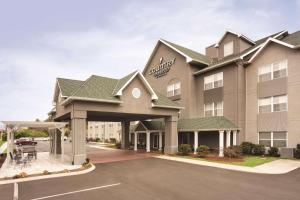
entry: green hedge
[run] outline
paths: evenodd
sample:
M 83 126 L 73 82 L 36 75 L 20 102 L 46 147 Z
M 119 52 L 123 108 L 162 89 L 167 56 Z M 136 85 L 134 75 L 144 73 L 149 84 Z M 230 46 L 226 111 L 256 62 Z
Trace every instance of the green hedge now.
M 39 137 L 48 137 L 49 135 L 50 134 L 46 131 L 33 130 L 29 129 L 24 129 L 17 131 L 15 134 L 15 138 L 17 139 L 23 137 L 34 137 L 32 138 Z

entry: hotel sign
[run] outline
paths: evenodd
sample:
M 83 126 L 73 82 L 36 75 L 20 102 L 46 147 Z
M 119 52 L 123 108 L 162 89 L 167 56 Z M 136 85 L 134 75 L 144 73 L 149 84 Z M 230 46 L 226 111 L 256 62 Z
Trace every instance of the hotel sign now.
M 153 75 L 154 77 L 158 78 L 167 74 L 171 67 L 175 62 L 176 57 L 170 60 L 167 60 L 165 61 L 162 56 L 160 59 L 159 65 L 156 66 L 151 69 L 150 68 L 149 75 Z

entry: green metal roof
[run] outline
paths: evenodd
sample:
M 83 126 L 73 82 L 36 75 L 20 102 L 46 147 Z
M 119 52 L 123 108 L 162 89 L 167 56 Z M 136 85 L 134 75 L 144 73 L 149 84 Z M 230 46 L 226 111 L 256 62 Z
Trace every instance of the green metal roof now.
M 61 90 L 63 96 L 75 98 L 85 100 L 83 99 L 100 100 L 118 102 L 120 102 L 120 98 L 117 96 L 115 96 L 116 91 L 118 91 L 136 72 L 136 71 L 120 79 L 117 79 L 93 75 L 85 81 L 81 81 L 68 79 L 58 78 L 57 80 Z M 172 101 L 163 95 L 156 92 L 158 99 L 152 101 L 155 106 L 160 107 L 164 107 L 181 108 L 180 104 Z
M 234 129 L 238 129 L 238 126 L 237 126 L 232 122 L 230 120 L 223 116 L 218 116 L 216 117 L 206 117 L 200 118 L 180 119 L 178 122 L 178 131 L 210 131 L 219 130 Z M 132 131 L 130 132 L 139 131 L 146 131 L 144 127 L 140 124 L 142 123 L 147 129 L 148 130 L 160 130 L 164 131 L 165 129 L 165 125 L 164 120 L 153 120 L 151 121 L 142 121 L 135 125 L 132 125 L 130 129 Z

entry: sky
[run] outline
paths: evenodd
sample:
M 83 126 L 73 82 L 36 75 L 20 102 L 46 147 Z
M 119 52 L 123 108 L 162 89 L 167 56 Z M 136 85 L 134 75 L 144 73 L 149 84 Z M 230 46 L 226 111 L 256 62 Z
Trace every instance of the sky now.
M 158 39 L 162 38 L 179 44 L 203 53 L 206 46 L 213 44 L 223 35 L 226 30 L 230 30 L 241 33 L 254 40 L 267 35 L 287 29 L 290 33 L 300 30 L 300 0 L 251 0 L 247 1 L 227 0 L 181 0 L 138 0 L 109 1 L 95 0 L 29 0 L 23 1 L 9 0 L 0 0 L 0 108 L 0 120 L 24 120 L 47 119 L 47 113 L 51 110 L 56 77 L 61 77 L 84 80 L 93 74 L 117 78 L 122 77 L 137 69 L 142 71 Z

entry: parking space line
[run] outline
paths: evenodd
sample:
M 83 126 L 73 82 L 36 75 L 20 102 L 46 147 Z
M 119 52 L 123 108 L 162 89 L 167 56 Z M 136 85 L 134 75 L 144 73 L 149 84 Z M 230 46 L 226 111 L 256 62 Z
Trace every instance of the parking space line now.
M 120 185 L 122 183 L 114 183 L 116 184 L 105 185 L 97 187 L 89 188 L 75 191 L 63 193 L 52 195 L 42 197 L 31 199 L 32 200 L 38 200 L 52 198 L 60 196 L 68 195 L 76 193 L 84 192 L 94 190 L 106 188 Z
M 18 200 L 18 183 L 14 183 L 14 189 L 13 200 Z

